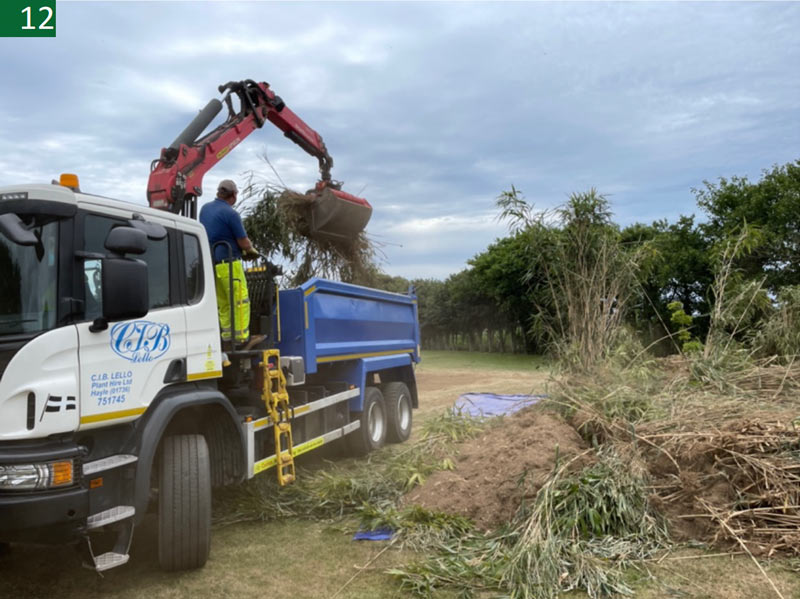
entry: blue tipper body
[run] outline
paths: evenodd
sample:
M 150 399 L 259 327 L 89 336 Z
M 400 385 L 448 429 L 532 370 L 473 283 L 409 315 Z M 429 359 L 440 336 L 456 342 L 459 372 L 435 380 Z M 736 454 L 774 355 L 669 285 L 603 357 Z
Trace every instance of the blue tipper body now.
M 393 368 L 409 367 L 420 361 L 419 348 L 420 340 L 417 299 L 413 292 L 401 294 L 316 278 L 312 278 L 300 287 L 279 292 L 279 334 L 277 346 L 282 355 L 297 355 L 303 357 L 307 374 L 312 375 L 324 370 L 327 378 L 346 381 L 362 390 L 361 396 L 350 401 L 350 410 L 360 411 L 363 403 L 363 391 L 368 373 Z

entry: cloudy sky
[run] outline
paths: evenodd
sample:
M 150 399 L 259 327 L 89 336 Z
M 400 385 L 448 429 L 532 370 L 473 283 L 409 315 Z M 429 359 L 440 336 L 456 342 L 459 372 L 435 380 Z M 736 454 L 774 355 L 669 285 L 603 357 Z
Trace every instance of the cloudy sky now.
M 595 187 L 610 198 L 618 222 L 625 224 L 696 212 L 692 189 L 708 179 L 737 174 L 757 178 L 761 169 L 800 158 L 800 3 L 394 3 L 70 2 L 58 0 L 56 39 L 0 39 L 3 90 L 0 94 L 0 185 L 49 181 L 62 172 L 78 172 L 84 190 L 143 204 L 149 165 L 225 81 L 245 79 L 266 80 L 294 111 L 322 134 L 335 161 L 334 177 L 345 182 L 345 190 L 365 196 L 375 208 L 367 233 L 385 248 L 384 270 L 395 275 L 444 278 L 506 231 L 495 219 L 494 198 L 513 184 L 540 209 L 559 205 L 569 193 Z M 220 178 L 240 179 L 250 170 L 275 178 L 261 158 L 265 153 L 288 187 L 304 191 L 317 179 L 317 163 L 274 129 L 265 128 L 252 135 L 205 177 L 205 200 L 210 199 Z

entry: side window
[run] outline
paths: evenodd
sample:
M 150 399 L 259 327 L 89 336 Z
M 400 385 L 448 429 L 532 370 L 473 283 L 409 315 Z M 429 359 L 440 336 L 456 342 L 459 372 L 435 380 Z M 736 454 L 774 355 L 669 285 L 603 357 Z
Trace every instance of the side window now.
M 195 236 L 184 232 L 183 239 L 184 261 L 186 277 L 187 301 L 188 304 L 194 304 L 200 301 L 203 295 L 203 270 L 201 249 L 199 239 Z
M 101 285 L 102 275 L 101 270 L 102 264 L 100 259 L 92 259 L 90 260 L 84 260 L 84 284 L 85 318 L 88 320 L 94 320 L 102 315 L 102 292 Z
M 136 257 L 148 263 L 148 274 L 149 304 L 151 309 L 170 306 L 169 235 L 161 240 L 148 240 L 146 252 Z M 128 225 L 125 220 L 92 214 L 86 214 L 84 225 L 85 251 L 107 254 L 104 243 L 109 231 L 114 227 Z M 102 296 L 99 284 L 101 277 L 99 262 L 88 261 L 84 266 L 84 275 L 86 306 L 85 315 L 86 319 L 92 319 L 102 314 Z
M 148 239 L 146 252 L 137 257 L 146 262 L 148 266 L 149 309 L 166 307 L 170 305 L 170 287 L 169 236 L 157 241 Z

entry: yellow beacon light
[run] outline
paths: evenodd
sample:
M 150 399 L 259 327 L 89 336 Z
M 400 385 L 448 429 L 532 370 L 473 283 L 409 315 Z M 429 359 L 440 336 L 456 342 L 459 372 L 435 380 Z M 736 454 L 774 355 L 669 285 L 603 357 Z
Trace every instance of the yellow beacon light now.
M 66 187 L 70 188 L 74 191 L 79 191 L 79 180 L 77 174 L 66 173 L 60 174 L 59 184 Z

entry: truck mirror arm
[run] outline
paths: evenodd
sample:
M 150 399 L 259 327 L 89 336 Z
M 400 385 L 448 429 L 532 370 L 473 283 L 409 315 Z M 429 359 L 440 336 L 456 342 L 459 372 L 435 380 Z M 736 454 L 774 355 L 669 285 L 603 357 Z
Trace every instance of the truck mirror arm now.
M 103 317 L 97 317 L 92 323 L 89 327 L 89 331 L 93 333 L 101 332 L 107 329 L 109 325 L 108 320 Z

